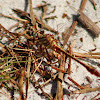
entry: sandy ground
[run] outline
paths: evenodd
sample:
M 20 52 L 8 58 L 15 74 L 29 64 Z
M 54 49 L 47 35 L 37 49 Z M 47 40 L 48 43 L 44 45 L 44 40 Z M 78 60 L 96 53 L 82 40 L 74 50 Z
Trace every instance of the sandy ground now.
M 68 1 L 70 2 L 70 7 L 66 2 L 66 0 L 47 0 L 43 0 L 51 4 L 51 9 L 49 6 L 48 12 L 52 11 L 53 7 L 56 6 L 55 12 L 47 16 L 47 17 L 52 16 L 56 16 L 58 17 L 53 20 L 49 20 L 48 22 L 48 26 L 49 25 L 56 30 L 58 30 L 60 34 L 61 33 L 68 27 L 72 24 L 73 18 L 73 14 L 76 15 L 77 11 L 79 8 L 82 0 L 67 0 Z M 73 49 L 74 52 L 78 52 L 82 53 L 84 52 L 88 52 L 92 49 L 95 49 L 96 47 L 96 51 L 94 52 L 100 52 L 100 34 L 99 37 L 93 39 L 85 29 L 80 26 L 76 26 L 77 32 L 77 34 L 71 37 L 70 36 L 69 43 L 72 43 L 75 39 L 76 41 L 75 45 Z M 93 80 L 91 87 L 98 87 L 100 83 L 100 78 L 95 77 L 97 76 L 92 75 L 82 66 L 74 61 L 72 63 L 72 72 L 71 77 L 77 82 L 82 85 L 82 84 L 84 85 L 88 84 L 88 82 L 85 77 L 88 76 Z M 25 10 L 25 0 L 0 0 L 0 13 L 7 15 L 17 16 L 12 11 L 11 9 L 13 8 L 17 8 L 23 10 Z M 98 10 L 94 10 L 94 8 L 92 4 L 91 4 L 89 0 L 88 1 L 84 10 L 84 12 L 93 22 L 97 22 L 97 25 L 100 26 L 100 0 L 95 0 L 96 5 L 97 9 Z M 66 94 L 68 89 L 68 85 L 64 82 L 63 83 L 63 87 L 65 91 L 64 92 L 64 100 L 81 100 L 84 98 L 84 99 L 85 100 L 89 100 L 94 97 L 97 93 L 100 93 L 100 92 L 95 92 L 80 94 L 73 95 L 72 98 L 67 95 Z M 43 97 L 41 97 L 35 92 L 33 87 L 31 83 L 30 85 L 29 90 L 29 95 L 27 100 L 47 100 Z M 2 24 L 5 28 L 9 29 L 10 27 L 16 23 L 16 22 L 10 19 L 5 18 L 1 17 L 0 18 L 0 24 Z M 44 90 L 48 93 L 52 92 L 51 91 L 52 85 L 50 84 L 46 86 L 45 85 Z M 33 0 L 33 7 L 35 7 L 41 3 L 42 3 L 42 0 Z M 8 98 L 6 94 L 2 95 L 0 91 L 0 100 L 9 100 L 6 98 Z M 70 20 L 69 20 L 66 18 L 63 19 L 62 17 L 63 13 L 65 13 L 69 16 Z M 35 14 L 38 16 L 40 16 L 41 12 L 36 10 L 34 10 Z M 68 75 L 66 73 L 66 78 L 65 76 L 64 81 L 69 82 L 67 83 L 73 84 L 67 79 Z M 100 72 L 100 70 L 95 63 L 92 63 L 93 67 L 94 65 Z M 15 96 L 17 99 L 18 94 L 16 92 Z M 80 41 L 80 38 L 83 38 L 83 42 Z M 100 62 L 99 60 L 95 60 L 95 62 Z M 5 37 L 3 41 L 3 42 L 6 41 Z M 84 63 L 88 63 L 87 61 Z M 86 96 L 85 99 L 84 96 L 85 96 Z M 100 98 L 100 96 L 97 97 Z M 73 87 L 72 89 L 74 90 Z M 66 65 L 67 67 L 67 64 Z M 38 79 L 38 76 L 37 77 Z M 71 91 L 71 88 L 70 89 Z

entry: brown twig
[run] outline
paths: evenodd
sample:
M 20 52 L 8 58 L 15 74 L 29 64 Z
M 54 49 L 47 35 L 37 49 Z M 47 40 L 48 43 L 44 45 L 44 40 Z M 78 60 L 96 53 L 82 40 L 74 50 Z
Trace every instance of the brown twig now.
M 100 33 L 100 29 L 91 19 L 87 17 L 84 13 L 80 12 L 78 15 L 78 18 L 77 18 L 79 22 L 81 22 L 84 27 L 86 27 L 87 31 L 88 29 L 94 37 L 98 37 Z
M 27 67 L 26 80 L 26 99 L 28 97 L 28 93 L 29 83 L 30 72 L 31 64 L 31 54 L 29 52 L 28 62 L 29 60 Z
M 84 12 L 83 11 L 87 2 L 87 0 L 82 0 L 82 3 L 79 10 L 80 12 Z
M 82 93 L 80 94 L 85 93 L 97 91 L 100 91 L 100 87 L 95 87 L 97 88 L 87 88 L 79 90 L 73 91 L 72 93 L 79 94 Z
M 22 68 L 21 73 L 18 86 L 19 88 L 21 99 L 22 100 L 26 100 L 24 96 L 23 87 L 23 79 L 24 75 L 23 77 L 24 73 L 24 70 Z
M 62 88 L 63 76 L 64 74 L 60 72 L 59 72 L 58 76 L 57 87 L 57 93 L 55 99 L 56 100 L 62 100 L 63 98 L 63 86 Z M 60 69 L 64 70 L 65 62 L 65 55 L 62 56 L 64 57 L 61 57 Z
M 31 23 L 34 25 L 36 25 L 36 21 L 35 17 L 32 6 L 32 0 L 28 0 L 29 4 L 30 13 Z
M 84 89 L 84 87 L 80 85 L 70 77 L 68 77 L 69 80 L 75 84 L 78 88 L 83 89 Z

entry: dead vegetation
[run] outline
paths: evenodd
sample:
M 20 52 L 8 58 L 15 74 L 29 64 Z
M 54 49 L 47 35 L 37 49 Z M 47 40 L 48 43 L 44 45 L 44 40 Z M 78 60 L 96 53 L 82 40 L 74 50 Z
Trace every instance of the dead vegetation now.
M 72 96 L 74 94 L 80 94 L 89 92 L 100 91 L 100 87 L 91 88 L 91 86 L 92 80 L 87 77 L 88 82 L 89 81 L 90 85 L 87 87 L 81 85 L 72 78 L 70 77 L 71 73 L 71 60 L 74 60 L 80 64 L 87 69 L 87 73 L 90 73 L 96 76 L 96 77 L 100 77 L 100 72 L 95 68 L 82 62 L 85 58 L 100 59 L 100 53 L 90 53 L 92 52 L 86 53 L 82 53 L 72 52 L 73 47 L 74 43 L 70 45 L 65 44 L 68 42 L 68 41 L 74 29 L 78 22 L 77 20 L 74 21 L 72 25 L 69 29 L 69 31 L 66 30 L 68 30 L 67 28 L 64 32 L 65 36 L 62 47 L 58 46 L 58 40 L 54 38 L 59 34 L 59 32 L 55 30 L 48 25 L 43 22 L 45 19 L 44 15 L 45 16 L 47 9 L 48 5 L 45 1 L 44 4 L 37 5 L 37 8 L 42 9 L 43 11 L 40 21 L 33 11 L 32 2 L 32 0 L 29 0 L 29 7 L 30 13 L 25 12 L 19 9 L 11 9 L 20 17 L 18 18 L 17 18 L 0 14 L 0 16 L 7 17 L 18 21 L 18 23 L 10 28 L 11 29 L 15 28 L 16 26 L 16 30 L 22 30 L 19 32 L 11 32 L 5 28 L 5 27 L 0 24 L 0 33 L 1 41 L 3 37 L 6 37 L 9 41 L 8 45 L 3 45 L 1 42 L 0 45 L 2 47 L 2 51 L 0 51 L 0 89 L 5 96 L 7 94 L 9 99 L 13 100 L 15 99 L 14 94 L 16 90 L 19 94 L 18 100 L 26 100 L 28 96 L 29 83 L 31 82 L 34 86 L 36 90 L 38 92 L 37 90 L 39 89 L 42 91 L 41 95 L 51 100 L 62 100 L 63 98 L 63 88 L 62 83 L 64 80 L 64 75 L 68 73 L 68 80 L 69 80 L 77 87 L 75 91 L 69 91 L 68 96 Z M 57 83 L 57 91 L 55 96 L 52 95 L 47 93 L 43 90 L 43 87 L 47 85 L 51 82 L 53 82 L 54 81 L 58 82 Z M 83 0 L 82 4 L 78 12 L 82 12 L 85 6 L 87 0 Z M 50 31 L 54 33 L 54 35 L 48 34 L 47 35 L 44 31 L 45 29 Z M 36 80 L 35 75 L 36 72 L 40 75 L 40 79 Z M 65 68 L 65 64 L 67 59 L 69 59 L 68 68 Z M 8 92 L 9 90 L 10 95 L 4 92 L 3 88 L 6 88 Z M 68 47 L 66 51 L 62 49 L 65 45 L 69 46 Z M 41 85 L 40 86 L 40 81 L 45 82 Z M 25 93 L 23 90 L 24 84 L 25 86 Z M 100 95 L 98 93 L 96 97 Z M 95 98 L 91 98 L 94 100 L 96 98 L 94 97 Z M 96 37 L 99 34 L 97 33 Z M 98 27 L 98 31 L 100 30 Z M 70 83 L 69 86 L 71 87 Z M 55 69 L 55 71 L 52 70 Z M 54 9 L 55 11 L 55 6 Z M 50 17 L 53 18 L 55 17 Z M 95 33 L 96 35 L 96 30 Z

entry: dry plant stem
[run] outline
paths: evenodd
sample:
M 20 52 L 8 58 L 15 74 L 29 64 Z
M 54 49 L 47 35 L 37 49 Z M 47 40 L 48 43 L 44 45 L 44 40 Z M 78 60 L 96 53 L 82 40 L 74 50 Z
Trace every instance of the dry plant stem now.
M 21 67 L 20 63 L 19 62 L 16 54 L 12 49 L 10 50 L 11 49 L 7 47 L 9 50 L 10 52 L 11 50 L 11 55 L 16 58 L 16 62 L 17 61 L 19 66 Z
M 69 58 L 68 70 L 68 75 L 72 74 L 71 73 L 71 58 Z M 71 48 L 69 48 L 70 50 L 69 49 L 70 52 L 69 53 L 71 54 Z
M 57 93 L 55 99 L 56 100 L 62 100 L 63 98 L 63 86 L 62 88 L 63 76 L 64 74 L 61 72 L 58 73 L 57 88 Z M 60 65 L 60 69 L 64 70 L 65 62 L 65 55 L 63 53 L 63 57 L 61 57 Z
M 72 93 L 78 94 L 82 93 L 80 94 L 85 93 L 97 91 L 100 91 L 100 87 L 95 87 L 97 88 L 87 88 L 79 90 L 72 91 Z
M 89 18 L 82 12 L 80 12 L 77 19 L 78 19 L 78 21 L 82 23 L 83 26 L 87 28 L 87 30 L 89 30 L 94 37 L 98 37 L 100 33 L 100 28 Z
M 67 78 L 79 88 L 82 89 L 84 89 L 84 87 L 80 85 L 70 77 Z
M 69 58 L 68 71 L 68 75 L 72 74 L 71 73 L 71 58 Z M 75 43 L 75 40 L 69 47 L 69 52 L 71 56 L 72 54 L 72 49 Z
M 24 98 L 23 85 L 23 77 L 24 71 L 25 70 L 21 69 L 21 73 L 18 86 L 19 88 L 21 99 L 22 100 L 27 100 Z
M 73 57 L 84 58 L 88 57 L 89 58 L 100 59 L 100 56 L 99 58 L 100 54 L 98 53 L 94 54 L 95 55 L 97 55 L 99 56 L 92 56 L 94 55 L 92 53 L 81 53 L 73 52 L 72 56 L 73 55 L 75 56 Z
M 12 19 L 22 22 L 27 22 L 27 20 L 22 19 L 10 16 L 5 15 L 0 13 L 0 16 Z
M 76 21 L 74 21 L 70 29 L 68 34 L 65 35 L 64 44 L 63 42 L 63 47 L 64 47 L 66 43 L 67 43 L 69 39 L 72 34 L 72 33 L 76 26 L 78 22 Z
M 84 9 L 87 2 L 87 0 L 82 0 L 82 2 L 81 6 L 79 10 L 80 11 L 82 12 Z
M 37 65 L 32 75 L 33 76 L 40 66 L 42 62 L 42 60 L 38 65 L 38 67 Z
M 58 46 L 54 48 L 58 48 L 56 49 L 59 50 L 68 56 L 82 65 L 92 74 L 93 74 L 98 77 L 100 77 L 100 72 L 99 72 L 92 66 L 87 65 L 79 60 L 72 56 L 68 53 L 59 47 Z
M 30 14 L 31 22 L 34 26 L 36 23 L 36 22 L 33 10 L 32 5 L 32 0 L 28 0 L 29 4 Z
M 29 61 L 27 66 L 26 79 L 26 99 L 28 95 L 29 82 L 29 78 L 31 65 L 31 54 L 29 53 L 28 61 Z
M 68 75 L 71 75 L 71 58 L 69 58 L 68 71 Z M 73 41 L 71 45 L 69 47 L 69 52 L 71 56 L 72 54 L 72 49 L 74 46 L 76 41 Z

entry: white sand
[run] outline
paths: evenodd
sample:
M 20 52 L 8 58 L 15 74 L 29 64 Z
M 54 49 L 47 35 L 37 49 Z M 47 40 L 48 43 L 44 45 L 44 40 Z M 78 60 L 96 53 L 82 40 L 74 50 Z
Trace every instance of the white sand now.
M 54 20 L 50 20 L 48 21 L 48 25 L 49 25 L 54 28 L 54 29 L 59 31 L 60 33 L 64 31 L 67 28 L 65 27 L 69 27 L 72 23 L 73 14 L 76 14 L 76 12 L 79 8 L 82 0 L 67 0 L 68 1 L 70 2 L 70 6 L 74 7 L 73 9 L 67 5 L 66 0 L 49 0 L 43 0 L 48 2 L 46 3 L 50 3 L 52 7 L 55 6 L 56 6 L 56 9 L 54 13 L 52 13 L 46 17 L 51 16 L 56 16 L 58 17 Z M 100 34 L 98 38 L 93 39 L 85 29 L 80 26 L 76 26 L 77 31 L 78 30 L 76 35 L 69 38 L 71 39 L 68 41 L 72 43 L 75 39 L 76 40 L 75 47 L 74 45 L 73 51 L 76 52 L 81 52 L 79 53 L 85 52 L 89 52 L 89 50 L 94 49 L 96 45 L 96 51 L 94 52 L 100 52 Z M 92 75 L 82 66 L 74 61 L 72 63 L 72 72 L 71 76 L 74 80 L 80 84 L 84 84 L 84 85 L 88 84 L 87 79 L 86 81 L 85 77 L 88 76 L 93 80 L 93 83 L 91 85 L 92 88 L 100 86 L 100 78 L 95 77 L 97 76 Z M 0 0 L 0 13 L 4 13 L 3 14 L 16 16 L 11 10 L 11 8 L 17 8 L 23 10 L 24 10 L 25 2 L 25 0 Z M 97 25 L 100 26 L 100 22 L 97 21 L 100 21 L 100 0 L 95 0 L 96 5 L 97 9 L 95 12 L 93 5 L 92 5 L 89 0 L 88 1 L 84 10 L 84 13 L 94 22 L 98 22 Z M 65 93 L 64 98 L 64 100 L 82 100 L 85 96 L 87 97 L 83 100 L 89 100 L 94 97 L 97 93 L 100 93 L 100 92 L 89 92 L 91 93 L 87 93 L 78 95 L 72 95 L 73 99 L 68 96 Z M 29 89 L 29 91 L 28 100 L 46 100 L 46 99 L 41 97 L 35 92 L 33 87 L 31 83 Z M 8 28 L 16 23 L 16 22 L 10 19 L 5 18 L 1 17 L 0 18 L 0 24 L 2 24 L 5 28 L 10 29 Z M 48 93 L 52 92 L 51 91 L 52 86 L 51 84 L 46 86 L 45 85 L 44 90 Z M 0 100 L 8 100 L 8 96 L 6 94 L 2 95 L 0 89 Z M 41 0 L 33 0 L 33 7 L 35 7 L 41 3 L 43 1 Z M 64 13 L 65 13 L 72 19 L 68 20 L 67 18 L 62 19 L 63 12 Z M 68 86 L 67 84 L 63 82 L 63 87 L 66 92 L 68 90 Z M 66 77 L 63 79 L 67 82 L 71 84 L 73 84 L 67 79 L 68 75 L 66 73 Z M 40 16 L 40 12 L 37 12 L 37 10 L 34 10 L 35 14 L 38 16 Z M 48 11 L 48 12 L 52 11 L 53 8 L 49 8 Z M 99 69 L 96 65 L 92 65 L 95 66 L 100 72 L 100 67 Z M 16 99 L 18 96 L 17 92 L 15 95 Z M 80 38 L 83 38 L 83 42 L 80 41 Z M 100 63 L 100 61 L 98 60 L 94 60 L 96 61 Z M 73 91 L 73 88 L 70 88 L 70 90 L 72 89 Z M 100 98 L 100 96 L 97 97 Z M 67 67 L 67 64 L 66 65 Z

